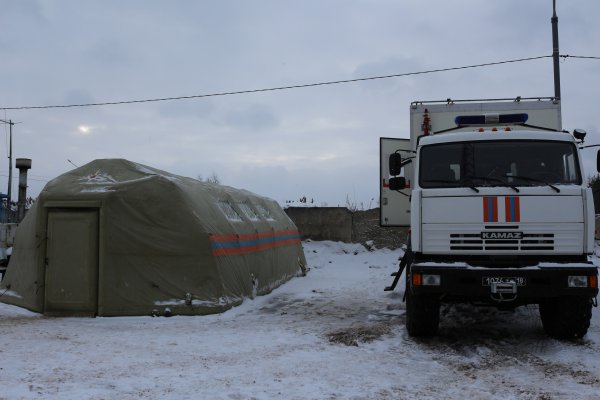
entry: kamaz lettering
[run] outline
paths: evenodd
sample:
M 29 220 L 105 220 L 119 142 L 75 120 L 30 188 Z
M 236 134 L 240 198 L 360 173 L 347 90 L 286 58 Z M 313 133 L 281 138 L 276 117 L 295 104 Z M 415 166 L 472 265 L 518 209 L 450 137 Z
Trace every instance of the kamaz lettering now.
M 481 239 L 485 239 L 508 240 L 518 240 L 522 239 L 524 233 L 520 232 L 493 232 L 489 231 L 487 232 L 481 232 Z

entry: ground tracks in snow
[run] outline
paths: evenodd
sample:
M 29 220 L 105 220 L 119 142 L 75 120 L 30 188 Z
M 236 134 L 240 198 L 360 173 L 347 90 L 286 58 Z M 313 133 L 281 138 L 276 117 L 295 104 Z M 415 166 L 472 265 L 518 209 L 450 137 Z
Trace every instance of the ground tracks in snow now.
M 585 393 L 600 393 L 600 372 L 588 369 L 585 364 L 567 356 L 565 361 L 560 360 L 560 352 L 579 352 L 596 357 L 600 355 L 594 343 L 586 339 L 561 342 L 547 337 L 543 330 L 538 314 L 537 306 L 532 305 L 519 308 L 511 312 L 501 311 L 491 308 L 482 308 L 469 305 L 451 305 L 443 307 L 439 336 L 428 340 L 415 340 L 421 351 L 429 352 L 432 359 L 455 371 L 459 380 L 463 377 L 466 385 L 470 382 L 485 382 L 491 387 L 496 387 L 491 391 L 501 396 L 502 390 L 518 399 L 529 399 L 544 400 L 570 398 L 597 398 L 595 394 L 585 395 Z M 556 391 L 557 387 L 564 391 Z
M 460 381 L 467 385 L 473 382 L 483 382 L 496 388 L 488 388 L 491 398 L 501 397 L 504 390 L 509 397 L 542 400 L 569 398 L 578 387 L 586 388 L 585 392 L 600 390 L 600 375 L 598 371 L 588 370 L 584 364 L 568 359 L 563 362 L 557 359 L 556 354 L 566 346 L 572 350 L 600 355 L 593 342 L 585 339 L 568 342 L 560 342 L 546 336 L 543 331 L 536 306 L 521 307 L 511 312 L 465 305 L 443 305 L 439 336 L 427 340 L 410 338 L 404 330 L 405 308 L 401 293 L 394 292 L 365 298 L 364 294 L 347 292 L 334 293 L 323 290 L 314 290 L 309 298 L 301 298 L 288 294 L 276 296 L 258 311 L 268 314 L 280 314 L 285 321 L 297 330 L 303 330 L 326 340 L 332 345 L 363 346 L 371 342 L 388 338 L 396 339 L 397 343 L 390 351 L 397 352 L 399 357 L 405 358 L 416 352 L 428 354 L 429 359 L 445 367 Z M 565 387 L 564 394 L 548 388 Z M 579 398 L 594 398 L 583 395 Z

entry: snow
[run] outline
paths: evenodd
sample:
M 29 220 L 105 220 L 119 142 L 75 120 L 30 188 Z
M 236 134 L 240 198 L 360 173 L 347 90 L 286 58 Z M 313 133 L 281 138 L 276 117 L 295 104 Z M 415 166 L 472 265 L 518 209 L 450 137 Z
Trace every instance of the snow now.
M 13 291 L 9 290 L 5 290 L 0 294 L 3 296 L 13 297 L 15 298 L 22 299 L 22 296 L 19 294 Z
M 94 173 L 86 177 L 81 178 L 78 180 L 84 184 L 110 184 L 115 183 L 118 181 L 109 174 L 99 170 Z
M 402 280 L 395 292 L 384 292 L 383 288 L 391 283 L 390 273 L 396 270 L 401 250 L 376 249 L 369 251 L 360 245 L 309 241 L 303 243 L 310 269 L 306 277 L 296 277 L 268 295 L 245 300 L 241 305 L 219 315 L 188 317 L 49 318 L 0 302 L 0 399 L 104 399 L 108 398 L 131 399 L 388 399 L 416 398 L 421 399 L 598 399 L 600 395 L 600 320 L 596 311 L 587 336 L 582 340 L 563 342 L 548 338 L 543 332 L 536 307 L 523 307 L 511 313 L 465 305 L 443 307 L 439 337 L 427 340 L 409 338 L 404 328 L 405 311 Z
M 109 187 L 100 186 L 99 187 L 93 188 L 86 188 L 79 191 L 82 193 L 104 193 L 110 192 L 114 191 L 108 188 Z
M 149 175 L 154 176 L 160 176 L 168 180 L 175 182 L 179 182 L 181 181 L 178 177 L 169 175 L 160 174 L 160 173 L 156 171 L 139 164 L 136 164 L 135 167 L 139 172 Z
M 221 306 L 233 303 L 240 300 L 238 298 L 226 297 L 222 297 L 215 301 L 206 301 L 194 299 L 189 301 L 189 304 L 196 306 L 214 307 Z M 156 301 L 153 303 L 157 306 L 181 306 L 186 304 L 186 300 L 176 299 L 171 299 L 167 301 Z
M 148 175 L 136 179 L 124 180 L 120 180 L 120 181 L 104 171 L 98 170 L 91 175 L 80 178 L 79 182 L 84 185 L 90 185 L 90 188 L 85 188 L 80 191 L 83 193 L 96 192 L 101 193 L 115 191 L 109 186 L 117 184 L 124 184 L 136 182 L 142 182 L 151 179 L 158 174 L 150 169 L 137 165 L 136 168 L 141 172 Z M 178 179 L 170 176 L 166 176 L 160 175 L 172 181 L 178 181 Z

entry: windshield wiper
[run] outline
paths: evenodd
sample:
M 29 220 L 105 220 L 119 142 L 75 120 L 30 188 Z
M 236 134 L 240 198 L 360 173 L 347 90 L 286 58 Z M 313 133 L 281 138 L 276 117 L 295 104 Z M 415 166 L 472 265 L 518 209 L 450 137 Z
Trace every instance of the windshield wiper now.
M 485 181 L 485 180 L 498 182 L 502 184 L 502 186 L 508 187 L 512 189 L 518 193 L 519 189 L 515 186 L 510 184 L 506 181 L 500 178 L 494 177 L 469 176 L 467 176 L 460 180 L 462 181 L 460 182 L 467 181 L 472 183 L 472 180 L 480 180 Z
M 519 179 L 527 181 L 542 183 L 547 186 L 551 187 L 553 189 L 558 193 L 560 193 L 560 189 L 554 185 L 544 180 L 536 178 L 528 177 L 529 176 L 515 175 L 514 175 L 509 176 L 515 179 Z
M 477 193 L 479 193 L 479 189 L 473 184 L 471 177 L 467 177 L 465 178 L 461 178 L 459 182 L 462 183 L 467 183 L 469 188 L 473 190 Z

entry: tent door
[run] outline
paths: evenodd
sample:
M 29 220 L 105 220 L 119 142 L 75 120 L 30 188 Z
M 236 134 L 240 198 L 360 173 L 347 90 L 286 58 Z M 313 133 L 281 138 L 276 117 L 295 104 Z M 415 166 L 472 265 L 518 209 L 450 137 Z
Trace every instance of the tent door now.
M 48 209 L 46 261 L 45 314 L 96 316 L 98 307 L 98 209 Z

